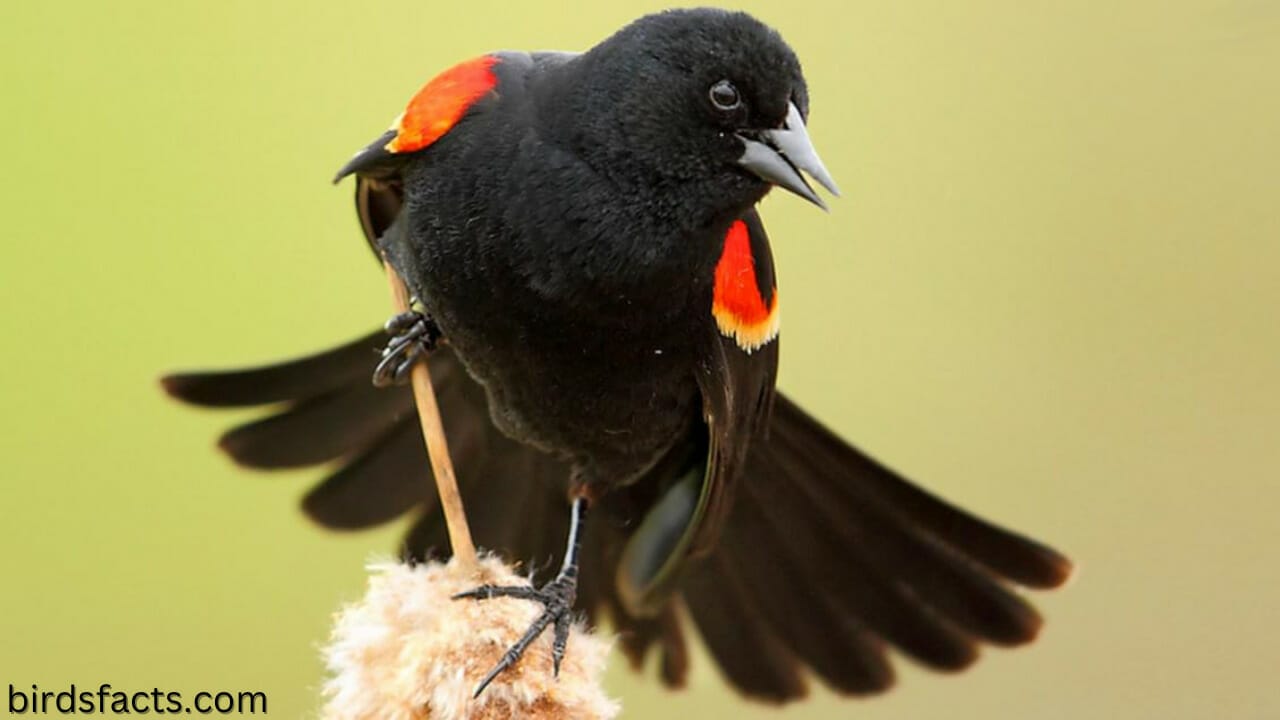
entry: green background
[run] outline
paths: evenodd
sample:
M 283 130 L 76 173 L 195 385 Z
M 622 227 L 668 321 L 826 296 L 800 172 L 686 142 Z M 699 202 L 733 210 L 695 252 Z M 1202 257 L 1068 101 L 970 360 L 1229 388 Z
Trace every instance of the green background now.
M 633 717 L 1082 718 L 1280 717 L 1273 675 L 1280 666 L 1280 530 L 1280 321 L 1280 5 L 1266 1 L 1059 3 L 984 2 L 742 2 L 781 31 L 805 62 L 813 96 L 812 136 L 846 194 L 827 216 L 789 196 L 765 201 L 786 300 L 781 385 L 869 451 L 964 505 L 1059 544 L 1082 566 L 1064 591 L 1038 596 L 1050 624 L 1032 648 L 992 652 L 961 678 L 903 668 L 898 690 L 873 701 L 841 701 L 826 691 L 782 713 L 731 698 L 706 662 L 698 662 L 687 691 L 666 695 L 614 662 L 609 681 Z M 0 16 L 3 83 L 0 280 L 2 494 L 0 498 L 0 683 L 52 689 L 109 682 L 121 689 L 265 689 L 273 716 L 314 714 L 321 669 L 316 654 L 335 608 L 362 593 L 365 560 L 392 547 L 401 527 L 357 535 L 327 534 L 307 524 L 294 504 L 314 472 L 260 476 L 236 470 L 211 445 L 235 415 L 193 412 L 161 397 L 154 380 L 163 369 L 265 361 L 349 339 L 388 315 L 386 284 L 359 236 L 347 188 L 327 184 L 335 168 L 382 130 L 425 79 L 455 61 L 495 47 L 583 49 L 658 3 L 157 1 L 141 2 L 6 2 Z

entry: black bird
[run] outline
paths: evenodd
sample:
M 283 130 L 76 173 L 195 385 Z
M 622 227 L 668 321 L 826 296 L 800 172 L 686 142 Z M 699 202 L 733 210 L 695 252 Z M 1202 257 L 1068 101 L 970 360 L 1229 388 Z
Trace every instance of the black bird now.
M 162 381 L 173 397 L 205 406 L 272 406 L 271 415 L 225 433 L 220 444 L 238 463 L 259 469 L 338 463 L 338 469 L 306 495 L 302 506 L 320 525 L 361 529 L 417 512 L 402 551 L 409 559 L 448 552 L 409 389 L 394 386 L 418 357 L 430 352 L 433 379 L 477 543 L 533 565 L 561 558 L 557 575 L 535 574 L 536 588 L 478 588 L 469 598 L 513 595 L 544 603 L 547 611 L 521 643 L 552 626 L 558 659 L 574 608 L 594 620 L 608 612 L 634 665 L 657 644 L 664 682 L 680 686 L 688 664 L 680 603 L 730 683 L 748 696 L 782 702 L 805 695 L 804 667 L 841 693 L 870 694 L 892 685 L 888 646 L 933 669 L 957 670 L 975 661 L 979 642 L 1013 646 L 1035 638 L 1042 619 L 1010 586 L 1055 587 L 1071 573 L 1069 560 L 1042 544 L 983 521 L 924 491 L 843 441 L 774 389 L 778 355 L 778 293 L 769 243 L 755 206 L 775 184 L 822 206 L 804 174 L 835 194 L 837 190 L 806 135 L 809 94 L 797 57 L 776 32 L 746 14 L 700 8 L 665 12 L 639 19 L 583 54 L 498 51 L 458 65 L 427 83 L 392 127 L 340 170 L 357 176 L 357 207 L 367 240 L 407 281 L 422 310 L 392 319 L 382 360 L 378 333 L 311 357 L 253 370 L 175 374 Z

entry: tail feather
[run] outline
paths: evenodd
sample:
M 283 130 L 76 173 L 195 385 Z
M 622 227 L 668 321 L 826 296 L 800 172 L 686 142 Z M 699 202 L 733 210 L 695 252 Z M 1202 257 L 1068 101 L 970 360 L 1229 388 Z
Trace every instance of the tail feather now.
M 420 514 L 416 519 L 400 544 L 400 553 L 402 560 L 411 563 L 425 562 L 433 560 L 447 560 L 452 554 L 443 514 L 434 508 Z
M 303 498 L 302 507 L 309 517 L 326 527 L 348 530 L 364 529 L 392 521 L 420 504 L 427 513 L 435 512 L 438 501 L 435 491 L 425 482 L 407 482 L 405 476 L 406 468 L 426 466 L 427 458 L 416 421 L 403 421 L 359 456 L 311 489 Z
M 972 641 L 943 620 L 891 572 L 885 572 L 874 559 L 876 539 L 849 530 L 846 525 L 850 518 L 830 513 L 815 504 L 794 485 L 812 481 L 810 477 L 795 475 L 796 467 L 786 467 L 787 474 L 762 477 L 757 483 L 746 477 L 740 493 L 749 493 L 776 518 L 783 540 L 778 548 L 759 548 L 763 553 L 789 548 L 792 557 L 801 559 L 806 587 L 829 595 L 843 614 L 855 617 L 879 635 L 921 663 L 938 670 L 957 670 L 969 666 L 978 656 Z M 840 616 L 835 615 L 825 618 L 833 624 Z M 792 588 L 778 588 L 784 593 Z
M 859 500 L 853 492 L 857 482 L 846 473 L 849 466 L 832 463 L 833 458 L 813 454 L 805 439 L 813 430 L 791 422 L 780 422 L 769 442 L 772 456 L 783 466 L 783 477 L 791 477 L 794 491 L 806 496 L 809 516 L 844 535 L 839 546 L 858 555 L 879 576 L 909 589 L 917 604 L 925 604 L 963 632 L 991 642 L 1008 645 L 1029 642 L 1037 635 L 1042 623 L 1039 614 L 1025 601 L 998 583 L 990 573 L 957 550 L 879 504 Z
M 980 519 L 934 496 L 858 451 L 808 416 L 792 402 L 780 395 L 775 410 L 777 418 L 770 431 L 785 433 L 807 456 L 824 459 L 819 467 L 838 468 L 845 481 L 831 484 L 831 489 L 843 492 L 847 505 L 875 503 L 905 522 L 915 525 L 1006 579 L 1031 588 L 1052 588 L 1061 585 L 1070 575 L 1072 567 L 1069 560 L 1049 547 Z
M 675 607 L 669 606 L 660 614 L 661 632 L 658 640 L 661 652 L 660 675 L 663 682 L 669 687 L 684 687 L 686 680 L 689 662 L 687 647 L 679 616 Z
M 328 351 L 288 362 L 244 370 L 171 374 L 160 379 L 162 386 L 168 394 L 187 403 L 209 407 L 247 407 L 314 397 L 347 385 L 358 378 L 367 379 L 377 351 L 384 342 L 385 336 L 380 332 L 375 332 Z
M 490 460 L 472 466 L 462 493 L 474 540 L 479 546 L 501 552 L 508 559 L 525 565 L 525 570 L 541 583 L 556 571 L 551 558 L 559 558 L 567 538 L 569 519 L 563 476 L 553 479 L 536 472 L 530 463 L 522 462 L 522 454 L 508 454 L 490 446 L 475 457 Z M 460 468 L 458 473 L 468 472 L 468 468 Z
M 495 505 L 503 507 L 504 513 L 478 518 L 480 525 L 476 537 L 482 547 L 500 549 L 526 572 L 532 570 L 534 548 L 532 538 L 542 535 L 551 536 L 564 529 L 556 524 L 557 513 L 564 502 L 564 496 L 553 485 L 530 479 L 545 477 L 535 468 L 536 458 L 519 453 L 501 465 L 490 463 L 471 475 L 468 482 L 483 483 L 488 487 L 470 494 L 477 499 L 467 502 L 468 515 L 473 504 Z M 494 494 L 501 495 L 501 502 L 494 502 Z
M 678 688 L 685 684 L 688 667 L 688 655 L 678 613 L 673 605 L 669 604 L 653 617 L 637 618 L 629 615 L 623 605 L 614 578 L 621 553 L 626 541 L 626 531 L 602 509 L 592 514 L 588 521 L 588 535 L 593 541 L 582 549 L 579 577 L 592 579 L 579 584 L 579 601 L 591 622 L 595 622 L 606 610 L 613 620 L 620 647 L 633 669 L 640 670 L 650 649 L 656 645 L 660 654 L 660 671 L 664 684 Z
M 728 681 L 748 696 L 776 702 L 791 700 L 805 696 L 807 692 L 796 658 L 784 644 L 774 628 L 768 624 L 738 578 L 730 573 L 720 557 L 714 554 L 690 570 L 683 584 L 683 597 L 706 646 Z
M 684 600 L 730 682 L 747 694 L 779 699 L 793 696 L 784 669 L 789 657 L 803 662 L 836 691 L 857 694 L 878 692 L 893 684 L 893 671 L 885 654 L 890 644 L 930 668 L 947 671 L 962 669 L 978 658 L 978 641 L 1015 645 L 1033 639 L 1041 626 L 1040 615 L 1008 585 L 1014 583 L 1043 587 L 1060 584 L 1070 572 L 1069 560 L 1047 547 L 969 515 L 922 490 L 843 442 L 779 393 L 775 402 L 768 435 L 752 445 L 720 542 L 706 559 L 692 564 L 682 588 Z M 750 629 L 733 635 L 729 628 L 738 625 Z
M 403 391 L 382 392 L 367 383 L 344 388 L 298 402 L 279 413 L 234 428 L 221 437 L 218 445 L 238 463 L 248 467 L 265 469 L 306 467 L 337 459 L 369 446 L 412 412 L 412 398 Z
M 820 585 L 815 585 L 806 573 L 809 561 L 794 552 L 787 537 L 788 532 L 752 494 L 743 491 L 735 500 L 734 521 L 726 527 L 723 553 L 749 594 L 794 653 L 807 664 L 834 690 L 852 694 L 869 694 L 883 691 L 894 683 L 894 673 L 887 659 L 883 641 L 867 630 L 861 621 L 848 617 L 848 612 Z

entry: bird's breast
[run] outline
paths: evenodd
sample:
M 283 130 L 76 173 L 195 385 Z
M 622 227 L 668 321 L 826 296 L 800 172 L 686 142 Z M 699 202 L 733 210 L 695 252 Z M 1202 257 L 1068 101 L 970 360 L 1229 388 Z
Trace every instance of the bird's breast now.
M 685 433 L 698 412 L 694 346 L 701 326 L 709 321 L 715 256 L 638 203 L 552 148 L 517 141 L 452 147 L 447 136 L 434 151 L 445 153 L 407 177 L 409 283 L 473 375 L 486 387 L 494 422 L 511 437 L 600 468 L 607 482 L 643 470 Z

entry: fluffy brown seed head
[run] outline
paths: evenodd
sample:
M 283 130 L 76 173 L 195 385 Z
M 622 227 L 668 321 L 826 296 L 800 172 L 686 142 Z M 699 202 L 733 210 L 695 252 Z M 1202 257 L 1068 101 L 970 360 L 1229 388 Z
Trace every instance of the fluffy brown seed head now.
M 323 653 L 331 675 L 324 688 L 323 720 L 481 720 L 518 717 L 536 720 L 606 720 L 618 716 L 620 705 L 605 695 L 601 682 L 609 645 L 575 624 L 558 680 L 552 676 L 551 633 L 543 634 L 516 665 L 500 675 L 477 700 L 471 697 L 479 680 L 495 665 L 506 648 L 528 627 L 541 607 L 526 601 L 500 598 L 482 601 L 452 600 L 450 596 L 481 584 L 517 585 L 527 581 L 491 556 L 481 558 L 479 576 L 460 569 L 455 562 L 421 564 L 413 568 L 394 562 L 374 563 L 366 596 L 338 613 L 333 634 Z

